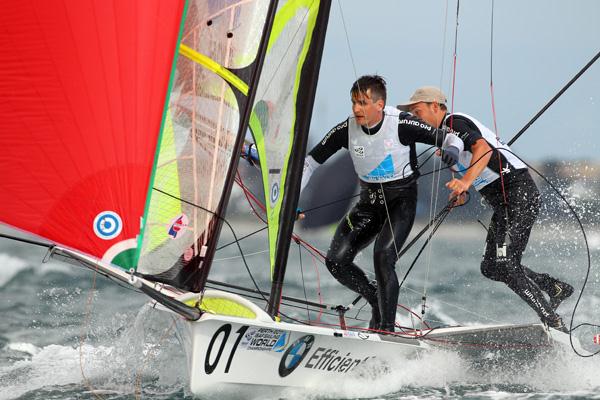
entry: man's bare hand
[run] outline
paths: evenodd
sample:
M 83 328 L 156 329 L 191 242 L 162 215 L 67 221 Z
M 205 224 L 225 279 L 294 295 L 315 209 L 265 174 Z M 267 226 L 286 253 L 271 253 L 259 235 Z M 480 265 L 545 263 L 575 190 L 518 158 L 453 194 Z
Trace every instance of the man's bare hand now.
M 459 196 L 460 195 L 465 192 L 469 189 L 470 185 L 466 183 L 459 179 L 453 178 L 452 180 L 447 183 L 446 182 L 446 187 L 452 191 L 450 195 L 450 198 Z

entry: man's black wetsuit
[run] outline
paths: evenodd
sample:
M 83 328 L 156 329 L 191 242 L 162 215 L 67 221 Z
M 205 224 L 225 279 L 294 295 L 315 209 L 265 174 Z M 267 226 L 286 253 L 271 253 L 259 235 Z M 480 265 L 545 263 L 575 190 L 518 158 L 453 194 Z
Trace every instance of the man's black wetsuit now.
M 485 251 L 481 265 L 483 275 L 493 280 L 503 282 L 526 302 L 546 322 L 553 327 L 558 320 L 558 316 L 554 310 L 562 300 L 570 295 L 573 290 L 571 286 L 548 275 L 537 273 L 521 264 L 522 255 L 527 245 L 532 227 L 540 210 L 540 194 L 526 166 L 514 155 L 509 151 L 507 146 L 496 141 L 495 135 L 472 117 L 465 114 L 455 114 L 445 118 L 443 124 L 457 131 L 468 133 L 464 140 L 464 151 L 470 151 L 473 144 L 479 139 L 485 139 L 492 149 L 503 147 L 508 150 L 494 150 L 487 166 L 488 182 L 478 189 L 480 193 L 494 211 L 488 231 Z M 541 289 L 550 296 L 550 303 L 543 295 Z M 499 173 L 501 164 L 503 172 L 501 180 Z M 498 175 L 489 174 L 490 170 Z
M 432 128 L 410 113 L 402 112 L 397 117 L 397 132 L 400 143 L 411 150 L 406 163 L 400 167 L 401 173 L 400 179 L 378 183 L 360 181 L 361 188 L 360 199 L 340 223 L 337 228 L 328 251 L 326 261 L 327 268 L 340 283 L 363 296 L 373 308 L 373 317 L 369 327 L 393 332 L 399 289 L 399 285 L 395 269 L 398 253 L 402 247 L 412 227 L 415 216 L 417 197 L 417 175 L 415 142 L 441 146 L 446 135 L 445 130 Z M 341 148 L 349 149 L 349 127 L 353 117 L 337 125 L 308 154 L 320 165 Z M 377 283 L 377 287 L 371 283 L 365 274 L 353 261 L 357 253 L 374 241 L 374 267 Z M 364 134 L 369 135 L 378 134 L 387 116 L 380 123 L 371 129 L 361 127 Z

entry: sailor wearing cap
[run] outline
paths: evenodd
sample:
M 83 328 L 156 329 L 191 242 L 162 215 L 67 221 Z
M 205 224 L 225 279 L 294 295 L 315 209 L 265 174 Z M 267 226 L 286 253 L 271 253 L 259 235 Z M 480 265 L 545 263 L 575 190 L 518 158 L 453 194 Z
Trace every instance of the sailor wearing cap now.
M 561 301 L 570 296 L 573 291 L 572 286 L 548 275 L 537 273 L 520 263 L 540 207 L 540 194 L 525 164 L 489 129 L 478 120 L 464 113 L 449 113 L 446 106 L 446 97 L 439 88 L 431 86 L 418 88 L 407 102 L 397 105 L 398 109 L 412 113 L 432 126 L 440 128 L 445 126 L 465 134 L 461 136 L 464 143 L 464 150 L 460 152 L 456 170 L 463 177 L 449 181 L 446 185 L 452 191 L 451 196 L 460 196 L 472 186 L 479 192 L 494 211 L 486 240 L 486 247 L 481 267 L 482 274 L 491 279 L 503 282 L 526 302 L 548 326 L 565 331 L 562 320 L 555 311 Z M 550 296 L 549 302 L 542 293 L 542 289 Z

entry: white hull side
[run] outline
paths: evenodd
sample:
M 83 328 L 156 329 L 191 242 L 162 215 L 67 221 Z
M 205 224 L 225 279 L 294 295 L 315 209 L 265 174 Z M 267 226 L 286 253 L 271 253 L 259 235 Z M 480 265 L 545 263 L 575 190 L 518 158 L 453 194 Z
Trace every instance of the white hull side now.
M 261 309 L 256 318 L 250 319 L 204 313 L 198 321 L 179 320 L 177 329 L 187 353 L 191 392 L 196 395 L 209 396 L 237 393 L 255 389 L 262 393 L 271 391 L 275 393 L 287 388 L 318 388 L 320 382 L 325 381 L 350 379 L 367 366 L 384 366 L 393 359 L 414 358 L 428 345 L 419 340 L 373 334 L 272 321 Z
M 442 328 L 421 332 L 425 335 L 418 340 L 413 338 L 334 329 L 273 321 L 263 310 L 237 295 L 213 290 L 205 292 L 205 298 L 226 298 L 247 307 L 256 314 L 254 318 L 245 318 L 204 313 L 198 321 L 178 320 L 177 330 L 187 357 L 190 387 L 191 392 L 204 398 L 221 396 L 247 398 L 258 396 L 276 395 L 290 388 L 301 388 L 318 391 L 324 381 L 343 385 L 346 379 L 352 379 L 376 368 L 383 373 L 392 361 L 418 357 L 421 351 L 439 348 L 456 352 L 474 361 L 488 360 L 493 352 L 493 359 L 503 361 L 527 358 L 554 348 L 566 346 L 567 335 L 556 332 L 548 332 L 542 324 L 456 327 Z
M 392 359 L 415 357 L 426 345 L 414 339 L 388 338 L 384 341 L 377 335 L 284 323 L 255 321 L 232 317 L 227 317 L 205 314 L 198 322 L 181 321 L 180 333 L 191 338 L 191 350 L 188 356 L 191 392 L 195 394 L 204 394 L 223 390 L 232 385 L 258 385 L 262 386 L 316 388 L 321 380 L 341 379 L 360 372 L 361 366 L 384 363 Z

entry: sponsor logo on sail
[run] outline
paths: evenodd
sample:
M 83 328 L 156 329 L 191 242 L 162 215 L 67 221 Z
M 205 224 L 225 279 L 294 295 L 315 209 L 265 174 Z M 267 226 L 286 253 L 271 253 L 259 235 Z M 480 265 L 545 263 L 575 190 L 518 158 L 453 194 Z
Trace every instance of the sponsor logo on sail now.
M 314 335 L 305 335 L 295 341 L 284 353 L 280 362 L 278 371 L 280 377 L 285 377 L 292 373 L 297 368 L 308 353 L 314 342 Z
M 185 214 L 181 214 L 172 220 L 169 227 L 168 234 L 172 239 L 176 239 L 181 233 L 185 231 L 184 228 L 188 226 L 189 222 L 188 218 Z
M 93 222 L 93 228 L 95 235 L 104 240 L 110 240 L 114 238 L 120 234 L 122 230 L 122 221 L 120 217 L 116 212 L 110 211 L 101 211 L 95 218 Z
M 271 198 L 271 202 L 274 203 L 276 202 L 279 196 L 279 185 L 276 183 L 274 183 L 271 187 L 271 192 L 270 190 Z

